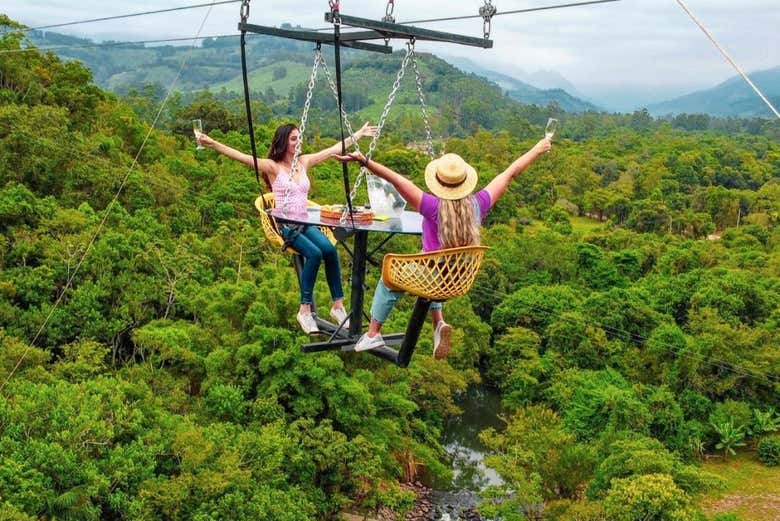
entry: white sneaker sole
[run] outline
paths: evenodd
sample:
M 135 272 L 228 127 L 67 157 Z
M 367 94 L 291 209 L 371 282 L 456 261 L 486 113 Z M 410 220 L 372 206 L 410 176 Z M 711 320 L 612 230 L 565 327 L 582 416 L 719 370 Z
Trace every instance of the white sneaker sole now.
M 297 321 L 302 329 L 304 333 L 310 334 L 319 333 L 319 330 L 315 323 L 312 329 L 306 326 L 303 321 L 296 317 Z
M 433 356 L 436 360 L 440 360 L 446 358 L 449 354 L 451 347 L 451 337 L 452 327 L 448 324 L 443 325 L 439 332 L 440 337 L 439 341 L 439 345 L 434 350 Z

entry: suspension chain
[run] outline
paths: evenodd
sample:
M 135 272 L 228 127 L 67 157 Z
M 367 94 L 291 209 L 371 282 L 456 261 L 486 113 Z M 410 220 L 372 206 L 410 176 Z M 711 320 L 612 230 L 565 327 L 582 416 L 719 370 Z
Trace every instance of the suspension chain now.
M 317 55 L 319 58 L 322 69 L 336 101 L 338 104 L 338 91 L 334 81 L 333 80 L 330 72 L 324 57 L 322 54 L 321 50 L 317 50 Z M 360 151 L 358 140 L 355 136 L 346 112 L 342 104 L 340 108 L 342 117 L 343 119 L 349 135 L 352 139 L 352 145 L 359 153 Z
M 394 101 L 414 49 L 410 47 L 403 59 L 384 108 L 377 125 L 377 132 L 373 137 L 365 156 L 367 160 L 371 158 L 381 134 L 391 107 Z M 361 166 L 360 171 L 350 194 L 351 201 L 355 199 L 359 187 L 362 181 L 368 173 L 367 169 Z M 346 209 L 341 219 L 342 223 L 346 220 L 348 209 Z
M 300 124 L 298 129 L 299 131 L 298 139 L 295 146 L 294 153 L 289 174 L 290 178 L 290 183 L 285 191 L 284 197 L 282 203 L 282 212 L 286 215 L 289 197 L 292 187 L 292 183 L 300 177 L 297 174 L 299 158 L 301 153 L 303 140 L 314 86 L 320 62 L 319 60 L 318 49 L 315 53 L 315 58 L 308 84 Z
M 410 50 L 412 67 L 415 75 L 416 84 L 426 133 L 427 148 L 428 154 L 431 159 L 435 158 L 431 127 L 428 115 L 427 107 L 423 90 L 422 77 L 419 71 L 416 56 L 414 49 L 414 40 L 411 40 L 408 44 Z
M 496 15 L 497 11 L 496 7 L 492 4 L 492 0 L 484 0 L 484 5 L 479 8 L 479 14 L 483 19 L 483 28 L 484 38 L 487 39 L 489 38 L 491 30 L 491 21 L 493 16 Z
M 393 0 L 388 0 L 385 16 L 381 20 L 382 22 L 393 23 L 396 21 L 393 13 L 395 5 Z

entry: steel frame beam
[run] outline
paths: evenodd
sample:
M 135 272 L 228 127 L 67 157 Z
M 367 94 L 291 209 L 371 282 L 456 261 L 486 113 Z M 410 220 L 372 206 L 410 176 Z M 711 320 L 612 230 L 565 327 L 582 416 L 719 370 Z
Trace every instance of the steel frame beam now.
M 492 48 L 494 42 L 487 38 L 471 37 L 447 32 L 437 31 L 400 24 L 385 22 L 339 14 L 337 15 L 331 12 L 325 12 L 325 21 L 332 23 L 338 19 L 341 24 L 358 28 L 369 29 L 369 31 L 350 33 L 342 33 L 341 41 L 377 39 L 390 39 L 395 38 L 442 42 L 485 48 Z
M 333 45 L 335 39 L 333 34 L 329 33 L 324 33 L 299 29 L 294 30 L 277 28 L 246 23 L 238 23 L 238 30 L 258 34 L 274 36 L 303 41 L 307 41 L 329 45 Z M 361 41 L 369 38 L 360 37 L 362 38 L 340 38 L 340 44 L 346 47 L 380 53 L 387 54 L 391 54 L 393 50 L 389 45 L 378 45 Z M 371 39 L 379 39 L 383 38 L 381 35 Z

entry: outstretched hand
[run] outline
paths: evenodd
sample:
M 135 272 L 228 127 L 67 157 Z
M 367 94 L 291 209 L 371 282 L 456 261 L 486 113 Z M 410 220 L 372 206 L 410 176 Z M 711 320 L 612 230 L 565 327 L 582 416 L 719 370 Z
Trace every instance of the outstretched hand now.
M 365 157 L 362 153 L 354 151 L 356 152 L 351 152 L 345 155 L 338 154 L 338 153 L 332 155 L 331 157 L 341 162 L 347 162 L 356 161 L 363 164 L 367 161 Z
M 374 125 L 370 125 L 369 122 L 365 122 L 364 124 L 355 134 L 356 138 L 367 137 L 371 137 L 375 136 L 378 132 L 378 126 Z
M 545 153 L 551 151 L 552 142 L 550 138 L 543 138 L 533 147 L 540 153 Z
M 196 140 L 198 144 L 204 146 L 211 147 L 217 142 L 205 133 L 201 132 L 195 131 Z

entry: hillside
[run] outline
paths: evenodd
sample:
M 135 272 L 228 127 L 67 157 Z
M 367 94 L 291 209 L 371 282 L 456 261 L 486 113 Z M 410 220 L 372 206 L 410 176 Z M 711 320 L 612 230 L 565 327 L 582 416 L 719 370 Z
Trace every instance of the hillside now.
M 595 105 L 582 99 L 574 85 L 564 78 L 556 73 L 540 71 L 533 74 L 525 73 L 519 69 L 513 69 L 504 73 L 487 68 L 468 59 L 447 57 L 448 61 L 465 72 L 473 73 L 499 85 L 512 98 L 523 103 L 544 106 L 550 103 L 555 103 L 565 111 L 570 112 L 596 111 L 601 109 Z
M 660 103 L 649 105 L 647 110 L 656 115 L 687 113 L 701 113 L 724 117 L 773 117 L 770 110 L 740 76 L 734 76 L 728 80 L 710 89 L 699 91 L 667 101 Z M 780 103 L 780 66 L 770 69 L 749 74 L 750 78 L 771 102 L 777 107 Z
M 80 60 L 92 70 L 97 84 L 105 89 L 122 94 L 148 83 L 166 85 L 171 82 L 179 68 L 182 58 L 190 49 L 186 46 L 164 46 L 146 47 L 139 45 L 126 45 L 99 47 L 84 47 L 92 42 L 53 33 L 32 33 L 31 41 L 42 48 L 57 45 L 79 45 L 83 47 L 55 49 L 56 53 L 64 59 Z M 253 35 L 248 40 L 248 54 L 251 88 L 256 91 L 265 91 L 270 87 L 276 95 L 287 96 L 292 89 L 308 79 L 312 58 L 310 45 L 271 37 Z M 223 88 L 229 92 L 242 93 L 238 38 L 224 37 L 203 42 L 203 46 L 193 52 L 178 84 L 181 91 L 209 89 L 218 93 Z M 466 74 L 473 73 L 499 85 L 510 97 L 522 103 L 543 106 L 553 103 L 567 111 L 578 112 L 598 109 L 594 105 L 573 96 L 561 88 L 540 89 L 512 77 L 484 69 L 469 70 L 461 65 Z M 344 65 L 347 70 L 353 61 L 384 60 L 381 56 L 346 49 L 344 55 Z M 375 99 L 392 84 L 393 75 L 383 75 L 382 79 L 390 82 L 377 84 L 377 92 L 364 93 Z

